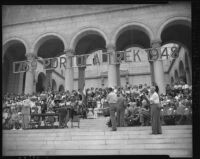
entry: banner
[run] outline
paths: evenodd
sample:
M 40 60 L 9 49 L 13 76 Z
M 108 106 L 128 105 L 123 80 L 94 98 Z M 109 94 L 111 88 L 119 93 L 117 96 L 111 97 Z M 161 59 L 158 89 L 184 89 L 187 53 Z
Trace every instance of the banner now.
M 62 57 L 46 58 L 42 59 L 43 66 L 45 70 L 52 70 L 58 67 L 62 67 L 63 66 L 67 69 L 73 67 L 83 67 L 95 65 L 99 65 L 106 62 L 103 59 L 103 55 L 106 60 L 107 65 L 108 64 L 119 64 L 123 62 L 136 62 L 136 59 L 141 62 L 142 60 L 140 56 L 140 51 L 145 51 L 147 54 L 148 61 L 150 61 L 163 60 L 165 57 L 165 60 L 178 58 L 180 49 L 180 45 L 179 47 L 174 46 L 172 47 L 162 47 L 158 48 L 140 49 L 136 49 L 132 51 L 122 51 L 108 52 L 96 53 L 92 54 L 92 61 L 91 58 L 91 54 L 75 55 L 66 55 L 65 57 L 61 56 Z M 35 70 L 37 67 L 37 59 L 33 59 L 32 61 L 22 61 L 14 62 L 13 65 L 13 73 L 28 72 L 30 69 Z M 66 65 L 67 59 L 71 59 L 70 65 Z M 169 52 L 170 49 L 170 54 Z

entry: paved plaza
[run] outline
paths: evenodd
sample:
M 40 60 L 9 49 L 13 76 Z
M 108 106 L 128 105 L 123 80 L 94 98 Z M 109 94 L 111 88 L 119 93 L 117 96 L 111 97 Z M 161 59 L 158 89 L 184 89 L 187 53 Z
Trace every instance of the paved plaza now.
M 80 123 L 80 128 L 51 129 L 19 130 L 3 130 L 3 156 L 43 156 L 66 155 L 149 155 L 168 155 L 171 157 L 192 157 L 192 126 L 190 125 L 163 126 L 163 135 L 150 135 L 151 131 L 151 127 L 147 126 L 143 127 L 124 127 L 118 128 L 117 132 L 112 132 L 106 125 L 106 117 L 101 117 L 97 119 L 82 119 Z M 70 126 L 70 123 L 67 125 Z

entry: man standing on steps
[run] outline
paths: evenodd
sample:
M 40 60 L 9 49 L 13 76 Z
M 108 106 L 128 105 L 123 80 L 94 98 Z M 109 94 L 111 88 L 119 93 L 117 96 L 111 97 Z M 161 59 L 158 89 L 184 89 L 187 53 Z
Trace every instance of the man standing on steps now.
M 117 126 L 120 127 L 124 127 L 124 121 L 125 123 L 124 119 L 125 121 L 124 117 L 126 105 L 126 101 L 122 94 L 120 90 L 118 90 L 117 97 L 118 95 L 117 105 L 118 109 L 117 110 Z
M 117 95 L 114 91 L 114 88 L 110 88 L 108 89 L 109 93 L 107 96 L 107 100 L 109 104 L 110 114 L 111 121 L 112 125 L 112 131 L 116 131 L 117 130 L 116 125 L 116 119 L 115 114 L 117 111 Z

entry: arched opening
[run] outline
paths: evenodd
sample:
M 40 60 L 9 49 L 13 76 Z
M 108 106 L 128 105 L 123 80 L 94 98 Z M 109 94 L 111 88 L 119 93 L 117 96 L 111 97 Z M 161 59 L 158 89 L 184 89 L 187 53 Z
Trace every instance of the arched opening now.
M 75 48 L 75 55 L 79 55 L 88 54 L 92 53 L 93 51 L 106 49 L 106 42 L 104 38 L 100 33 L 91 31 L 87 31 L 78 36 L 76 41 L 77 41 L 74 48 Z M 78 70 L 78 89 L 83 90 L 85 83 L 85 76 L 87 76 L 86 72 L 87 73 L 91 73 L 90 72 L 85 70 L 88 68 L 84 67 L 79 67 Z M 86 59 L 85 60 L 86 62 Z
M 183 54 L 187 49 L 189 52 L 189 59 L 191 63 L 191 25 L 189 21 L 183 20 L 175 20 L 169 23 L 164 26 L 162 31 L 161 34 L 161 39 L 163 44 L 171 43 L 175 43 L 179 45 L 179 47 L 184 49 Z M 179 80 L 187 82 L 186 74 L 182 60 L 179 64 Z M 175 75 L 175 80 L 178 80 L 176 77 Z M 179 56 L 178 59 L 180 56 L 179 54 Z
M 36 43 L 35 48 L 36 53 L 37 51 L 37 55 L 38 57 L 47 58 L 51 58 L 61 56 L 64 52 L 64 42 L 58 37 L 54 35 L 48 35 L 42 38 Z M 55 71 L 52 69 L 50 70 L 46 70 L 47 84 L 48 85 L 47 87 L 48 89 L 52 88 L 52 71 Z
M 64 45 L 62 41 L 60 39 L 56 38 L 51 38 L 47 40 L 42 43 L 41 44 L 38 50 L 37 54 L 39 57 L 46 58 L 56 57 L 62 55 L 64 50 Z
M 176 84 L 179 80 L 179 77 L 178 72 L 176 69 L 174 73 L 175 79 Z
M 12 40 L 12 42 L 7 42 L 11 44 L 5 44 L 8 45 L 4 53 L 3 60 L 3 94 L 8 93 L 20 94 L 23 93 L 25 85 L 25 72 L 19 73 L 13 73 L 13 62 L 26 60 L 26 55 L 25 57 L 26 51 L 25 45 L 21 42 L 17 40 Z M 17 67 L 18 69 L 18 66 Z
M 137 44 L 138 45 L 142 46 L 144 48 L 149 48 L 150 46 L 150 39 L 148 35 L 145 31 L 142 30 L 145 30 L 134 26 L 130 26 L 128 27 L 127 27 L 121 30 L 118 35 L 116 39 L 116 51 L 122 51 L 129 46 Z
M 40 74 L 39 72 L 38 79 L 36 85 L 36 92 L 39 93 L 40 93 L 46 90 L 46 77 L 44 73 L 42 71 Z
M 131 25 L 121 29 L 118 34 L 117 34 L 115 43 L 116 47 L 116 51 L 121 51 L 128 50 L 132 52 L 128 55 L 130 56 L 134 56 L 135 57 L 131 59 L 135 59 L 137 62 L 141 60 L 146 60 L 147 58 L 147 53 L 140 49 L 149 48 L 150 48 L 150 38 L 147 30 L 143 28 L 138 26 Z M 118 76 L 117 83 L 119 85 L 121 85 L 123 78 L 121 78 L 122 74 L 120 74 L 121 71 L 121 73 L 125 72 L 128 74 L 130 73 L 129 70 L 123 68 L 122 65 L 122 64 L 118 65 L 117 66 L 117 72 Z M 135 78 L 130 77 L 132 82 L 130 83 L 135 83 L 137 79 Z M 149 63 L 148 60 L 144 63 L 145 66 L 147 61 L 147 67 L 149 67 Z M 137 56 L 135 56 L 135 52 L 137 54 L 138 50 L 139 52 Z M 123 59 L 125 57 L 122 57 L 122 61 Z
M 57 85 L 55 80 L 53 78 L 52 81 L 52 89 L 53 91 L 57 91 Z
M 177 20 L 170 23 L 165 26 L 161 33 L 161 39 L 163 43 L 167 43 L 171 41 L 175 41 L 180 43 L 182 44 L 190 50 L 191 53 L 191 30 L 190 23 L 187 21 L 181 20 Z
M 64 92 L 64 87 L 65 86 L 61 85 L 59 87 L 59 92 Z

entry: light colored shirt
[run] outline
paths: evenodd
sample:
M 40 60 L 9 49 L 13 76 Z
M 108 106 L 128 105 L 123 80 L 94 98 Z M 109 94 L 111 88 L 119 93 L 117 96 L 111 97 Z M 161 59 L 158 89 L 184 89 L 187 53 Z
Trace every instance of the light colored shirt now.
M 38 113 L 41 114 L 41 106 L 37 106 L 38 110 Z
M 150 104 L 152 100 L 154 104 L 159 104 L 160 102 L 158 94 L 155 92 L 151 95 L 150 96 Z
M 117 103 L 117 98 L 118 100 L 116 93 L 112 92 L 110 92 L 107 97 L 108 104 L 109 103 Z

